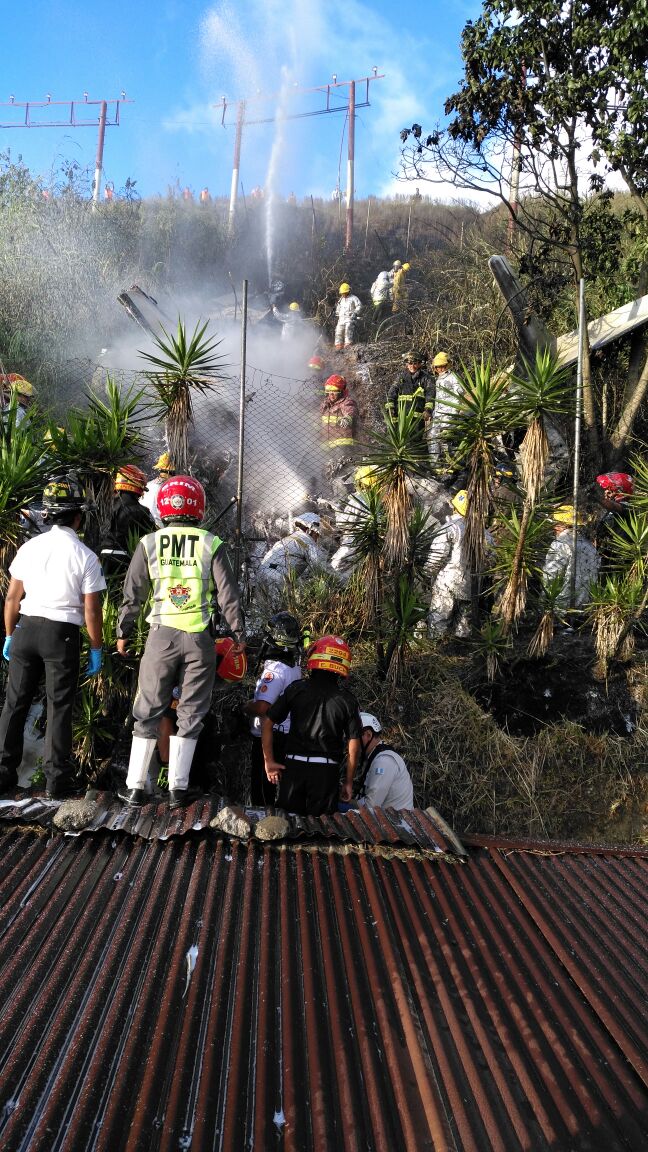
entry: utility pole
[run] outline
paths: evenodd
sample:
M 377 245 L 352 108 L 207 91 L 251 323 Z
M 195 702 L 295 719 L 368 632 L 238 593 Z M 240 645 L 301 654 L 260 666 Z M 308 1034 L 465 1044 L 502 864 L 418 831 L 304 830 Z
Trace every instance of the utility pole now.
M 347 199 L 345 249 L 351 248 L 353 231 L 355 144 L 355 115 L 357 108 L 370 107 L 369 88 L 371 81 L 384 78 L 374 66 L 372 76 L 357 80 L 339 81 L 334 75 L 331 83 L 311 88 L 295 88 L 290 90 L 290 97 L 321 94 L 321 106 L 311 110 L 288 114 L 284 112 L 261 118 L 246 119 L 246 111 L 250 103 L 277 99 L 282 93 L 276 93 L 244 99 L 237 102 L 236 130 L 229 212 L 229 226 L 231 231 L 235 220 L 239 178 L 243 127 L 274 122 L 278 120 L 290 120 L 341 112 L 348 113 L 348 125 Z M 229 126 L 226 120 L 229 104 L 224 96 L 221 103 L 215 106 L 222 108 L 221 123 L 223 127 Z M 333 104 L 332 99 L 343 89 L 348 89 L 348 98 L 343 104 Z M 362 101 L 358 101 L 356 95 L 356 85 L 365 85 Z
M 98 127 L 98 138 L 92 194 L 93 203 L 98 203 L 103 165 L 104 140 L 106 127 L 119 125 L 120 104 L 131 103 L 122 90 L 119 99 L 107 100 L 89 100 L 87 91 L 83 95 L 83 101 L 53 101 L 48 93 L 45 101 L 16 102 L 12 95 L 8 103 L 0 103 L 0 129 L 21 128 L 63 128 Z M 84 110 L 99 106 L 98 118 Z M 111 117 L 108 116 L 108 105 L 114 105 L 114 111 Z M 7 119 L 4 109 L 11 109 L 12 119 Z M 67 109 L 65 116 L 59 109 Z M 21 110 L 19 117 L 12 114 Z

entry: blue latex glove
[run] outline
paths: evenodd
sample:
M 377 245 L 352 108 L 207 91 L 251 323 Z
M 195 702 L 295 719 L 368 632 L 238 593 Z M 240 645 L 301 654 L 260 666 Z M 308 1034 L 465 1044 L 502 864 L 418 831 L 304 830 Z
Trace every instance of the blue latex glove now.
M 90 649 L 88 663 L 86 670 L 86 676 L 91 677 L 99 673 L 102 667 L 103 659 L 103 648 L 98 648 L 96 649 Z
M 3 658 L 7 661 L 11 660 L 10 659 L 10 653 L 12 641 L 12 636 L 7 636 L 4 641 L 2 653 Z

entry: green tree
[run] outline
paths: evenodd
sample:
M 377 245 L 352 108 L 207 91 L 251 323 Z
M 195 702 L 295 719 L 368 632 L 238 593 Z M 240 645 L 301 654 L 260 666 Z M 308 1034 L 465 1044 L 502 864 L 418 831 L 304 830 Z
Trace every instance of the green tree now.
M 593 192 L 602 190 L 606 173 L 613 170 L 623 177 L 644 223 L 648 227 L 648 3 L 624 0 L 612 6 L 601 0 L 570 0 L 562 5 L 530 0 L 521 9 L 511 0 L 485 0 L 479 20 L 467 23 L 461 36 L 465 72 L 459 89 L 444 102 L 448 125 L 425 136 L 419 124 L 402 131 L 404 172 L 417 178 L 451 182 L 464 189 L 490 192 L 502 201 L 524 234 L 563 252 L 570 262 L 575 284 L 589 272 L 582 236 L 586 199 L 582 196 L 583 167 L 600 168 L 589 178 Z M 628 379 L 616 425 L 608 431 L 609 447 L 617 453 L 626 446 L 648 386 L 648 363 L 646 359 L 637 380 Z M 594 390 L 589 352 L 586 348 L 583 376 L 584 412 L 590 450 L 595 460 L 601 459 L 601 406 Z

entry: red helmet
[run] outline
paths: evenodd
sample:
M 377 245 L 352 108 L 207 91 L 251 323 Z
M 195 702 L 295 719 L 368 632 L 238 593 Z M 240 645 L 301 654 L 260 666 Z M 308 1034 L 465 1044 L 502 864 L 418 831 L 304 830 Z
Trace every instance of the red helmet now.
M 312 355 L 308 362 L 308 368 L 317 371 L 321 371 L 324 367 L 324 361 L 322 357 L 318 355 Z
M 200 523 L 204 517 L 205 509 L 205 493 L 201 484 L 194 478 L 184 475 L 177 475 L 166 480 L 161 486 L 157 495 L 157 507 L 159 516 L 163 521 L 167 519 L 176 519 L 192 523 Z
M 596 481 L 605 494 L 617 501 L 623 501 L 628 495 L 632 495 L 634 491 L 634 485 L 632 477 L 628 473 L 614 472 L 610 472 L 596 477 Z
M 336 392 L 342 393 L 346 391 L 347 387 L 346 380 L 342 375 L 334 374 L 327 378 L 324 384 L 325 391 L 333 393 Z
M 145 474 L 141 469 L 134 465 L 126 465 L 119 468 L 116 474 L 114 487 L 116 491 L 125 491 L 140 495 L 144 492 L 147 484 L 147 478 Z
M 342 638 L 331 635 L 325 635 L 314 642 L 308 651 L 307 658 L 307 669 L 329 671 L 345 677 L 349 675 L 351 664 L 351 652 L 349 646 Z
M 235 682 L 243 679 L 247 670 L 247 662 L 245 652 L 232 654 L 232 649 L 235 645 L 233 640 L 229 637 L 221 637 L 216 640 L 215 645 L 217 660 L 216 672 L 219 678 L 229 682 Z

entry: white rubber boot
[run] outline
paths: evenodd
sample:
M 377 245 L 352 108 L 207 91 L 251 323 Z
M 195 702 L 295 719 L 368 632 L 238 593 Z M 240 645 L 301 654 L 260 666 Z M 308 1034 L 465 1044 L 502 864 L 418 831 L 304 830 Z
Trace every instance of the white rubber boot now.
M 132 742 L 125 791 L 120 790 L 118 794 L 121 799 L 131 806 L 140 806 L 146 803 L 149 771 L 155 752 L 157 742 L 156 738 L 145 738 L 133 736 Z
M 169 781 L 169 804 L 171 808 L 182 806 L 188 802 L 189 777 L 197 740 L 171 735 L 170 740 L 168 777 Z

